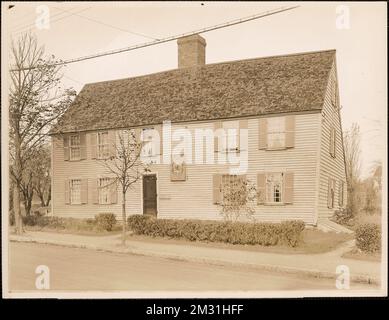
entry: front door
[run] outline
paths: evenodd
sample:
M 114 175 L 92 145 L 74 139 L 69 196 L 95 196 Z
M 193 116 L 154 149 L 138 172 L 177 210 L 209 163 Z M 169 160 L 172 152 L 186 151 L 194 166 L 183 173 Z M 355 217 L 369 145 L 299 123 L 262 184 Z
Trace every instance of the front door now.
M 157 180 L 156 175 L 144 175 L 143 178 L 143 214 L 145 214 L 157 216 L 157 193 L 156 182 Z

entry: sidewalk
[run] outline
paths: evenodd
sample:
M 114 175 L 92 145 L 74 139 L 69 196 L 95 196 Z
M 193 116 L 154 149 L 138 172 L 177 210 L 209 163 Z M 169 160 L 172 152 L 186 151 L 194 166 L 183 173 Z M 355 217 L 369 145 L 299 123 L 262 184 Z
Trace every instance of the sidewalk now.
M 338 265 L 347 265 L 350 271 L 350 280 L 354 282 L 380 284 L 380 273 L 381 265 L 377 262 L 365 261 L 342 258 L 341 255 L 353 248 L 353 240 L 331 252 L 319 254 L 284 254 L 246 251 L 231 249 L 202 247 L 194 245 L 183 245 L 127 240 L 126 248 L 120 245 L 120 235 L 108 236 L 89 236 L 44 232 L 30 231 L 21 236 L 11 235 L 9 240 L 19 242 L 30 242 L 59 245 L 121 253 L 126 253 L 205 263 L 220 265 L 225 265 L 255 268 L 265 270 L 313 277 L 328 278 L 337 278 L 336 269 Z

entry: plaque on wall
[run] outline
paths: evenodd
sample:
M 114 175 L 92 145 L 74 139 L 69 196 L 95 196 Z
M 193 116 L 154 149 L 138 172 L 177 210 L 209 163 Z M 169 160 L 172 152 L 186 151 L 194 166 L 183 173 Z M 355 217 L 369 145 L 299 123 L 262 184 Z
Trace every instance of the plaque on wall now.
M 173 162 L 171 166 L 171 181 L 185 181 L 186 179 L 186 167 L 185 163 L 178 164 Z

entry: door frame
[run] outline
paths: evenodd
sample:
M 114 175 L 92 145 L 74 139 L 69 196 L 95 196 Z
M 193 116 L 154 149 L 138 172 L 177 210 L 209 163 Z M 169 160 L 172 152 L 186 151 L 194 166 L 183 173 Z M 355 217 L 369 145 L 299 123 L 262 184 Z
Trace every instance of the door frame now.
M 155 175 L 156 177 L 156 210 L 157 216 L 156 214 L 157 218 L 159 214 L 159 185 L 158 180 L 159 182 L 159 177 L 157 172 L 148 172 L 142 174 L 141 183 L 141 215 L 145 214 L 144 213 L 144 207 L 143 188 L 143 180 L 144 176 Z

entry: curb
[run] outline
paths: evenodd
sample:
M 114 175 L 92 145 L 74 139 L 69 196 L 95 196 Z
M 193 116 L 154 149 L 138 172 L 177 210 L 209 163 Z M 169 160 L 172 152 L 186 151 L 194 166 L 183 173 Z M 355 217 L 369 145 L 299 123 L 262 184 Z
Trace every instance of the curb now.
M 244 263 L 213 259 L 205 258 L 188 257 L 179 255 L 150 252 L 128 248 L 113 248 L 101 246 L 65 243 L 58 241 L 33 239 L 29 238 L 13 238 L 11 235 L 10 240 L 12 242 L 20 242 L 46 244 L 67 247 L 71 248 L 90 249 L 102 252 L 116 253 L 131 254 L 141 256 L 155 257 L 173 260 L 199 263 L 220 266 L 228 266 L 241 268 L 244 267 L 256 270 L 276 272 L 277 273 L 285 273 L 291 275 L 297 275 L 311 278 L 330 279 L 335 279 L 339 276 L 335 273 L 308 269 L 304 269 L 275 265 L 264 264 Z M 350 275 L 350 282 L 364 284 L 381 285 L 379 278 L 373 277 L 366 275 Z

